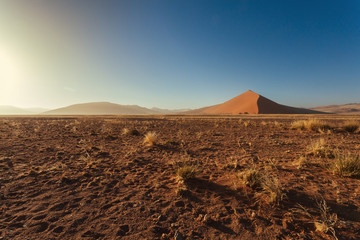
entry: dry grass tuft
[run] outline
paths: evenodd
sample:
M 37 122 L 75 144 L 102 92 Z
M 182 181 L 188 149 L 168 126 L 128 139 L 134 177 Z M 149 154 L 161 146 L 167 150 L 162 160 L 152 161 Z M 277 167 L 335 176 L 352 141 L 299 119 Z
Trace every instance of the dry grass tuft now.
M 124 135 L 128 135 L 130 130 L 127 128 L 123 128 L 122 133 Z
M 316 221 L 314 221 L 314 223 L 316 230 L 321 232 L 326 233 L 330 231 L 336 239 L 335 230 L 334 228 L 338 221 L 337 216 L 335 213 L 331 214 L 330 211 L 330 209 L 327 205 L 326 201 L 323 199 L 319 202 L 317 202 L 317 205 L 320 212 L 320 219 Z
M 278 205 L 283 199 L 286 196 L 280 183 L 278 179 L 270 175 L 266 172 L 253 167 L 248 169 L 247 169 L 237 175 L 237 179 L 239 183 L 243 184 L 250 187 L 255 190 L 260 191 L 256 195 L 259 201 L 264 201 L 268 204 L 273 204 Z
M 360 177 L 360 155 L 353 155 L 349 153 L 345 154 L 339 152 L 335 154 L 335 160 L 331 161 L 328 167 L 330 171 L 342 177 Z
M 317 217 L 310 213 L 309 209 L 306 208 L 299 204 L 297 208 L 293 209 L 292 210 L 293 213 L 299 213 L 309 218 L 314 225 L 317 232 L 318 231 L 323 233 L 327 233 L 330 232 L 336 240 L 338 239 L 336 235 L 335 228 L 338 222 L 338 219 L 336 214 L 334 213 L 330 213 L 330 209 L 327 205 L 326 201 L 323 199 L 319 200 L 321 201 L 316 200 L 316 212 L 320 214 L 320 217 Z
M 148 146 L 152 146 L 156 145 L 158 137 L 158 135 L 154 132 L 147 132 L 149 133 L 145 134 L 144 139 L 144 143 L 148 145 Z
M 186 182 L 190 180 L 195 178 L 196 174 L 197 174 L 196 167 L 187 165 L 186 165 L 177 169 L 176 174 L 181 181 Z
M 286 196 L 278 179 L 267 175 L 263 178 L 262 185 L 262 190 L 258 195 L 259 199 L 263 199 L 269 204 L 273 204 L 278 205 L 283 199 Z
M 281 127 L 281 123 L 277 122 L 279 121 L 274 121 L 273 123 L 275 127 Z
M 308 155 L 313 155 L 317 157 L 326 158 L 334 158 L 334 153 L 333 151 L 326 142 L 325 139 L 321 138 L 318 141 L 312 142 L 310 146 L 309 145 L 309 150 Z
M 344 122 L 342 126 L 343 129 L 348 132 L 352 133 L 356 131 L 360 128 L 360 123 L 357 121 L 353 120 L 349 120 L 349 121 Z
M 251 167 L 241 172 L 237 175 L 237 179 L 240 183 L 250 187 L 254 189 L 260 188 L 262 184 L 264 174 L 258 169 L 254 167 Z
M 308 120 L 301 120 L 295 121 L 291 124 L 291 128 L 294 129 L 306 130 L 319 131 L 323 131 L 328 130 L 333 128 L 333 126 L 329 123 L 328 122 L 316 119 L 310 119 Z
M 295 167 L 296 165 L 297 169 L 303 169 L 310 166 L 310 162 L 308 158 L 305 156 L 303 156 L 301 157 L 293 163 Z
M 248 120 L 249 121 L 244 121 L 243 123 L 245 128 L 246 127 L 251 126 L 251 122 Z

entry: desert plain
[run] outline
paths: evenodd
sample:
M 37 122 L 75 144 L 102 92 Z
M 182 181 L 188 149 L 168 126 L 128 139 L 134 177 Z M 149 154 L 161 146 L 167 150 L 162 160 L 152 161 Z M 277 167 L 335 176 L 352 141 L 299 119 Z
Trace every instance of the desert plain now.
M 175 116 L 54 116 L 0 117 L 0 239 L 227 239 L 360 239 L 360 181 L 356 166 L 350 172 L 338 165 L 350 158 L 357 162 L 360 146 L 359 129 L 347 129 L 342 126 L 348 121 L 360 122 L 360 115 L 241 115 L 231 116 Z M 324 124 L 318 128 L 297 127 L 295 121 L 318 121 Z

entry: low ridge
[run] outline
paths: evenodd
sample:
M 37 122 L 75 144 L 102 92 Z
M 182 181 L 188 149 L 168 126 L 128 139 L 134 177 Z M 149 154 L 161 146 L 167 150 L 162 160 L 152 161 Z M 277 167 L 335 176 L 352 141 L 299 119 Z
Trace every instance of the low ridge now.
M 59 115 L 110 115 L 131 114 L 135 115 L 140 114 L 157 114 L 158 112 L 145 108 L 135 105 L 123 105 L 107 102 L 95 102 L 91 103 L 87 103 L 71 105 L 66 107 L 60 108 L 45 112 L 44 114 Z
M 328 113 L 345 114 L 360 114 L 360 103 L 348 103 L 350 104 L 337 105 L 319 106 L 321 107 L 310 108 L 313 110 L 320 111 Z
M 221 104 L 211 106 L 190 111 L 186 112 L 188 114 L 317 114 L 322 112 L 307 109 L 291 107 L 279 104 L 264 97 L 250 90 Z

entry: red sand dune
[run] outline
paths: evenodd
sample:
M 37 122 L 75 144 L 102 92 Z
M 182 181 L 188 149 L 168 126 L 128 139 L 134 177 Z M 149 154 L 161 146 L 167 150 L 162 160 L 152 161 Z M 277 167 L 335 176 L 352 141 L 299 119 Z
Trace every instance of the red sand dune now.
M 311 114 L 322 113 L 320 112 L 307 109 L 297 108 L 281 105 L 266 98 L 250 90 L 224 103 L 194 110 L 185 113 L 192 114 L 254 114 Z

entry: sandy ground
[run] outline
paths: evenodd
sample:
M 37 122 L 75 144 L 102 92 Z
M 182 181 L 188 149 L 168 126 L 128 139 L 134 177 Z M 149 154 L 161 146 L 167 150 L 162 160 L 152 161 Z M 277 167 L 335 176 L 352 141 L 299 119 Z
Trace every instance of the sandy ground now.
M 0 117 L 0 239 L 206 239 L 336 239 L 360 239 L 360 179 L 337 176 L 323 166 L 328 159 L 307 154 L 310 143 L 323 138 L 332 148 L 357 154 L 360 148 L 360 134 L 336 130 L 326 133 L 290 129 L 290 124 L 296 118 L 308 118 L 304 116 L 265 116 L 250 117 L 197 117 L 185 116 L 141 117 Z M 250 166 L 255 166 L 281 182 L 284 198 L 277 204 L 266 203 L 258 194 L 258 190 L 239 184 L 236 176 Z M 321 212 L 318 204 L 323 200 L 327 202 L 329 216 L 338 216 L 332 231 L 322 232 L 316 230 L 314 222 L 321 222 Z M 176 175 L 177 169 L 184 165 L 195 166 L 197 173 L 196 177 L 185 184 Z M 144 145 L 144 135 L 150 131 L 157 132 L 158 138 L 154 146 Z M 329 116 L 329 121 L 336 123 L 344 121 L 340 116 Z M 305 156 L 308 162 L 305 166 L 299 167 L 298 160 Z M 140 134 L 123 133 L 136 128 Z

